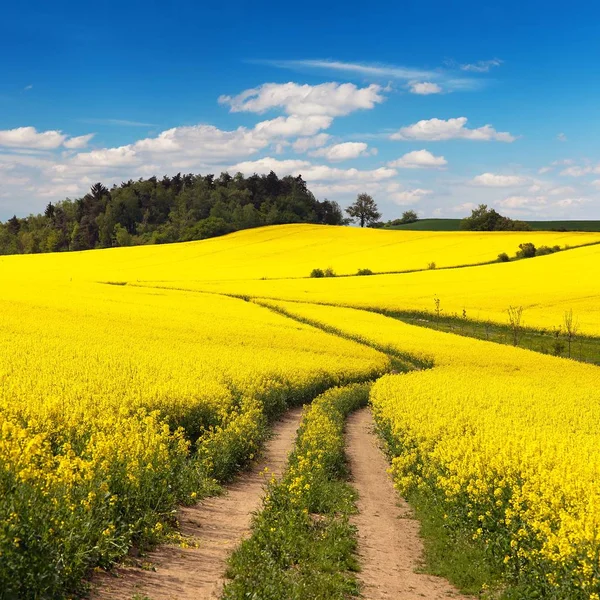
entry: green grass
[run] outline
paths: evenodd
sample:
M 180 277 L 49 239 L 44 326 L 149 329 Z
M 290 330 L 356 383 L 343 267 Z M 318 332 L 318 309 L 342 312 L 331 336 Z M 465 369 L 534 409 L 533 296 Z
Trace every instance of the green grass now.
M 440 500 L 426 491 L 414 491 L 406 495 L 406 499 L 413 508 L 416 517 L 420 524 L 420 534 L 423 540 L 425 553 L 424 572 L 447 579 L 464 593 L 487 597 L 491 593 L 494 597 L 502 584 L 502 573 L 497 564 L 488 556 L 484 545 L 475 541 L 465 532 L 447 528 Z
M 600 232 L 600 220 L 560 220 L 558 221 L 527 221 L 534 231 L 573 231 Z M 461 219 L 426 218 L 412 223 L 390 227 L 385 229 L 404 230 L 433 231 L 459 231 Z
M 387 316 L 415 325 L 506 345 L 514 345 L 513 332 L 509 326 L 488 321 L 484 322 L 470 320 L 457 316 L 443 316 L 438 317 L 434 314 L 422 312 L 381 311 Z M 541 353 L 569 358 L 568 341 L 563 333 L 558 333 L 558 328 L 561 324 L 557 323 L 556 329 L 543 329 L 523 328 L 519 333 L 517 346 Z M 572 340 L 570 358 L 580 361 L 600 365 L 600 337 L 578 335 Z

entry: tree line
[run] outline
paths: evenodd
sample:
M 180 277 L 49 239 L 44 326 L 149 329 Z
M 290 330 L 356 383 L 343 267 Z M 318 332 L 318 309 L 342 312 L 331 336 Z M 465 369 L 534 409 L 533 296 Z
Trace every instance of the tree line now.
M 47 204 L 44 213 L 21 218 L 15 216 L 0 224 L 0 254 L 37 253 L 199 240 L 257 226 L 290 223 L 308 223 L 338 225 L 347 223 L 341 208 L 336 202 L 316 199 L 300 175 L 280 178 L 272 171 L 267 175 L 254 175 L 247 177 L 239 173 L 234 176 L 223 172 L 219 177 L 208 175 L 178 174 L 172 177 L 131 180 L 108 188 L 97 182 L 84 197 Z

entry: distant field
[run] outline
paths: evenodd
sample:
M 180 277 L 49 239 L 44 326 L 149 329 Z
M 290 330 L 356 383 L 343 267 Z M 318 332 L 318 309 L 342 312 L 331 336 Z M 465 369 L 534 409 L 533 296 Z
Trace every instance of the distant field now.
M 600 231 L 600 221 L 574 220 L 565 220 L 561 221 L 526 221 L 535 231 L 554 231 L 559 230 L 596 232 Z M 389 229 L 404 230 L 431 231 L 456 231 L 460 230 L 460 223 L 461 219 L 435 219 L 423 219 L 413 223 L 391 227 Z
M 379 273 L 427 269 L 432 262 L 438 268 L 494 262 L 502 251 L 513 257 L 522 242 L 530 242 L 538 246 L 574 247 L 600 242 L 600 232 L 490 232 L 398 231 L 364 228 L 301 224 L 290 224 L 250 229 L 207 240 L 175 244 L 125 247 L 77 252 L 65 252 L 42 254 L 31 257 L 27 255 L 0 256 L 0 276 L 6 281 L 11 278 L 30 280 L 92 281 L 133 282 L 139 281 L 170 282 L 179 285 L 191 281 L 266 279 L 308 277 L 313 269 L 330 267 L 339 275 L 352 275 L 363 267 Z

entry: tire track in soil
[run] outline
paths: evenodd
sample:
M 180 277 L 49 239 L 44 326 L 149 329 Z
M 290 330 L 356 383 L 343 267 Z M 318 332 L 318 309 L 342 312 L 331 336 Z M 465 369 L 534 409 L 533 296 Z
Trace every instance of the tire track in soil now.
M 419 600 L 466 599 L 443 578 L 415 572 L 422 565 L 423 545 L 419 533 L 419 523 L 413 516 L 409 505 L 399 497 L 387 472 L 389 465 L 378 444 L 371 413 L 367 407 L 352 414 L 347 421 L 346 438 L 346 448 L 353 484 L 359 493 L 358 512 L 352 519 L 358 530 L 358 551 L 361 570 L 358 577 L 362 584 L 362 592 L 366 600 Z
M 182 507 L 177 514 L 182 535 L 193 537 L 199 548 L 183 548 L 172 545 L 161 545 L 144 558 L 155 570 L 120 566 L 110 573 L 103 573 L 93 578 L 91 600 L 129 600 L 136 595 L 154 600 L 199 600 L 219 598 L 225 582 L 224 574 L 228 557 L 250 530 L 252 514 L 260 508 L 265 484 L 267 480 L 263 472 L 266 467 L 270 474 L 281 475 L 287 463 L 288 455 L 293 448 L 302 414 L 302 408 L 295 408 L 288 411 L 273 427 L 273 436 L 266 444 L 261 458 L 250 471 L 243 473 L 230 485 L 225 486 L 225 495 L 207 498 L 194 507 Z

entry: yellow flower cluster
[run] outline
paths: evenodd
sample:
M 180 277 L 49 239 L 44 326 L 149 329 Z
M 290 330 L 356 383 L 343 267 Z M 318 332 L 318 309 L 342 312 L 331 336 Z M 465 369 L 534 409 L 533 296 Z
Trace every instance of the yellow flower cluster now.
M 412 326 L 380 315 L 357 310 L 293 303 L 276 303 L 291 314 L 332 327 L 373 344 L 433 362 L 433 368 L 400 375 L 386 375 L 373 386 L 371 400 L 379 426 L 388 434 L 399 455 L 393 461 L 394 478 L 401 492 L 422 485 L 438 494 L 445 506 L 449 524 L 470 530 L 505 562 L 507 571 L 520 580 L 526 580 L 556 598 L 591 598 L 600 592 L 600 471 L 600 371 L 598 367 Z
M 132 540 L 159 535 L 156 523 L 169 516 L 178 501 L 187 501 L 213 478 L 226 478 L 254 452 L 264 433 L 265 421 L 289 405 L 307 400 L 330 385 L 377 376 L 388 368 L 387 356 L 290 320 L 253 303 L 210 295 L 81 282 L 23 281 L 15 276 L 0 293 L 0 588 L 10 595 L 23 587 L 45 597 L 58 597 L 62 590 L 75 587 L 85 569 L 97 564 L 105 565 L 127 549 Z

